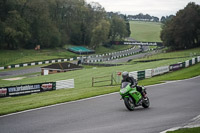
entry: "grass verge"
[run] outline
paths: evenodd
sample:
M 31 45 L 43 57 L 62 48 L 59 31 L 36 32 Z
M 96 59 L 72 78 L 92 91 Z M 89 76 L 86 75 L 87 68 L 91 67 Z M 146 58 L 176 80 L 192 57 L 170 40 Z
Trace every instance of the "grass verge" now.
M 32 50 L 23 49 L 17 50 L 0 50 L 0 66 L 23 63 L 27 62 L 40 61 L 48 60 L 53 59 L 64 58 L 68 58 L 80 56 L 79 54 L 75 54 L 71 52 L 67 51 L 67 49 L 61 48 L 56 48 L 52 49 L 43 49 L 38 51 Z M 100 54 L 114 52 L 127 49 L 132 47 L 132 45 L 114 45 L 116 46 L 109 47 L 99 46 L 96 50 L 96 54 Z
M 159 23 L 151 22 L 133 21 L 130 21 L 131 37 L 135 39 L 135 40 L 149 42 L 161 42 L 160 38 L 161 26 L 163 24 Z
M 1 106 L 0 111 L 0 115 L 2 115 L 16 112 L 31 109 L 49 105 L 66 102 L 77 100 L 94 96 L 106 94 L 119 91 L 119 86 L 114 86 L 94 87 L 89 87 L 88 84 L 90 82 L 80 83 L 81 84 L 79 87 L 79 82 L 75 82 L 75 85 L 77 85 L 77 87 L 73 89 L 66 89 L 47 92 L 29 95 L 23 96 L 14 97 L 2 98 L 0 100 Z M 195 65 L 184 69 L 163 75 L 140 81 L 139 80 L 139 84 L 144 85 L 149 85 L 161 83 L 167 80 L 167 81 L 172 80 L 179 80 L 194 77 L 200 75 L 200 63 L 199 63 Z M 74 81 L 80 81 L 80 79 L 78 79 Z M 80 76 L 79 78 L 85 78 L 81 76 Z
M 186 50 L 175 51 L 166 53 L 161 53 L 150 56 L 140 59 L 134 60 L 135 61 L 151 60 L 162 59 L 175 58 L 173 59 L 178 58 L 182 58 L 191 57 L 189 58 L 196 57 L 198 55 L 200 55 L 200 47 L 195 48 Z
M 200 127 L 197 127 L 193 128 L 187 128 L 181 129 L 174 131 L 169 131 L 166 133 L 200 133 Z

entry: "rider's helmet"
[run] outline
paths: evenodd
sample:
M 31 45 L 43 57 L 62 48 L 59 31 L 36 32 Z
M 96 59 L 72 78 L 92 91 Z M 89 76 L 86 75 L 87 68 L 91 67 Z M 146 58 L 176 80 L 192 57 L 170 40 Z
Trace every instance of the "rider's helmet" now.
M 128 78 L 129 74 L 126 70 L 125 72 L 122 73 L 122 77 L 124 81 L 125 80 Z

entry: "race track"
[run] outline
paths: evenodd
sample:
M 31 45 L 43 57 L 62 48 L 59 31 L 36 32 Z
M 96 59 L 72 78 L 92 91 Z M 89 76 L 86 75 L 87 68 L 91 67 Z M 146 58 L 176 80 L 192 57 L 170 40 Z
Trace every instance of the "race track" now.
M 197 78 L 192 79 L 153 86 L 149 86 L 147 89 L 148 95 L 150 99 L 151 104 L 149 109 L 138 108 L 134 111 L 128 111 L 125 107 L 123 101 L 119 101 L 120 97 L 118 93 L 102 96 L 94 98 L 67 103 L 56 106 L 41 109 L 0 117 L 0 132 L 3 133 L 158 133 L 162 131 L 172 127 L 176 127 L 184 124 L 190 121 L 191 119 L 200 114 L 200 77 L 195 77 Z

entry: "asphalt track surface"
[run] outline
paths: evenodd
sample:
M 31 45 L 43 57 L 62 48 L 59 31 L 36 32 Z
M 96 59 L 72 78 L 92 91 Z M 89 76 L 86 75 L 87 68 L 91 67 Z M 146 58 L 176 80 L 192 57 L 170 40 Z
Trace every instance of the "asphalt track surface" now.
M 151 51 L 147 53 L 142 53 L 130 56 L 118 59 L 107 61 L 103 62 L 106 63 L 112 63 L 110 64 L 119 63 L 125 63 L 131 60 L 132 60 L 145 57 L 145 56 L 149 56 L 155 54 L 159 53 L 157 52 L 159 51 Z
M 0 72 L 0 78 L 2 77 L 11 76 L 15 76 L 27 74 L 41 72 L 41 68 L 36 66 L 37 67 L 29 68 L 25 68 L 21 70 L 14 70 L 2 72 Z M 122 58 L 109 61 L 103 63 L 120 63 L 127 62 L 127 61 L 132 59 L 141 58 L 147 55 L 155 54 L 157 52 L 151 51 L 153 52 L 146 53 L 142 53 L 126 57 Z M 135 52 L 139 50 L 140 52 L 140 49 L 133 49 Z M 148 48 L 148 47 L 144 47 L 146 51 Z M 104 57 L 98 57 L 100 58 L 96 58 L 99 59 Z M 73 62 L 76 63 L 77 63 L 77 61 Z M 120 54 L 119 52 L 118 54 Z M 93 59 L 95 59 L 94 57 Z
M 120 56 L 125 55 L 130 53 L 134 53 L 132 52 L 137 53 L 138 53 L 142 51 L 140 48 L 136 48 L 134 47 L 129 50 L 128 51 L 116 52 L 111 55 L 107 55 L 101 56 L 96 57 L 95 55 L 89 58 L 87 58 L 87 61 L 102 60 L 104 61 L 108 59 L 109 58 L 116 57 L 122 55 Z M 144 49 L 146 50 L 149 48 L 146 46 L 144 46 Z M 115 58 L 114 60 L 116 60 Z
M 14 76 L 27 74 L 32 73 L 41 72 L 41 68 L 39 67 L 36 67 L 32 68 L 28 68 L 27 70 L 27 68 L 20 70 L 14 70 L 2 72 L 0 72 L 0 77 L 10 76 Z
M 120 97 L 118 93 L 111 94 L 93 98 L 71 102 L 45 108 L 38 109 L 6 116 L 0 116 L 0 132 L 3 133 L 158 133 L 164 130 L 182 125 L 188 122 L 200 113 L 200 86 L 200 77 L 195 78 L 176 82 L 170 82 L 166 84 L 162 84 L 153 86 L 148 86 L 147 90 L 149 98 L 150 98 L 151 104 L 149 109 L 145 109 L 141 107 L 135 109 L 135 111 L 128 111 L 125 107 L 123 101 L 119 101 Z

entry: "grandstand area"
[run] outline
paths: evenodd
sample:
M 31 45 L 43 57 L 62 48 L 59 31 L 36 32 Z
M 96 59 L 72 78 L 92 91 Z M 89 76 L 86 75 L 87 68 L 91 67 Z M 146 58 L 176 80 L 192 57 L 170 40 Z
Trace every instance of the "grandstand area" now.
M 77 54 L 91 54 L 95 53 L 95 51 L 82 46 L 76 46 L 68 48 L 69 51 Z

